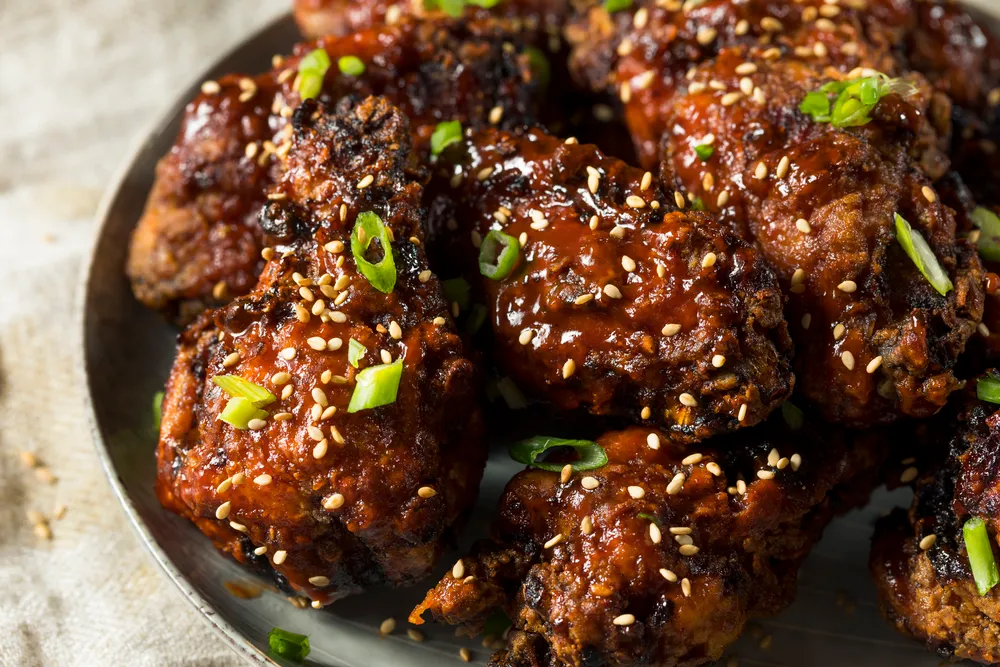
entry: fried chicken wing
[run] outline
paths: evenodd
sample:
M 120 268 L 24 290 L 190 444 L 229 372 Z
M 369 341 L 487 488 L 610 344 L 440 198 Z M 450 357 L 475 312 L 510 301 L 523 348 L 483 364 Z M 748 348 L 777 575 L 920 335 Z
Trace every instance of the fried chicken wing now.
M 278 178 L 289 143 L 288 117 L 300 101 L 297 71 L 301 58 L 314 49 L 324 49 L 331 61 L 319 99 L 331 104 L 348 95 L 357 101 L 370 94 L 385 95 L 409 116 L 419 149 L 423 150 L 438 122 L 458 119 L 474 127 L 494 121 L 504 127 L 517 127 L 531 116 L 534 85 L 528 59 L 521 50 L 504 47 L 514 41 L 509 27 L 493 21 L 436 20 L 431 22 L 405 20 L 338 38 L 329 38 L 297 46 L 292 57 L 275 59 L 275 69 L 255 77 L 232 75 L 203 84 L 202 93 L 189 104 L 175 145 L 158 165 L 156 178 L 143 215 L 133 235 L 126 268 L 138 300 L 180 322 L 188 321 L 208 306 L 221 304 L 252 289 L 263 264 L 259 252 L 268 241 L 256 221 L 266 190 Z M 359 75 L 341 73 L 338 64 L 341 57 L 354 55 L 365 64 Z
M 315 101 L 304 102 L 295 112 L 286 174 L 269 195 L 263 226 L 283 244 L 267 264 L 255 291 L 205 315 L 181 335 L 178 356 L 167 387 L 158 452 L 157 494 L 165 507 L 191 520 L 223 550 L 241 562 L 271 571 L 320 606 L 376 583 L 407 584 L 426 574 L 475 498 L 485 461 L 475 368 L 464 355 L 437 278 L 427 274 L 420 203 L 424 173 L 412 159 L 409 121 L 383 98 L 370 98 L 355 106 L 345 100 L 336 116 L 326 116 Z M 392 243 L 377 250 L 394 260 L 394 285 L 389 292 L 373 283 L 353 251 L 349 234 L 362 213 L 378 215 Z M 234 374 L 274 394 L 244 429 L 223 419 L 228 397 L 216 380 Z M 399 387 L 383 386 L 380 401 L 356 402 L 367 387 L 366 370 L 383 372 L 394 369 Z
M 727 646 L 738 637 L 749 617 L 775 613 L 792 599 L 798 566 L 835 512 L 865 502 L 885 453 L 885 439 L 805 425 L 795 432 L 780 419 L 696 448 L 680 446 L 665 433 L 638 428 L 606 434 L 597 440 L 609 457 L 607 466 L 586 472 L 527 470 L 514 477 L 505 490 L 491 538 L 480 543 L 427 596 L 409 618 L 418 625 L 429 610 L 435 619 L 476 632 L 496 608 L 505 610 L 514 623 L 506 649 L 493 656 L 491 666 L 553 665 L 699 665 L 719 658 Z M 851 443 L 853 437 L 872 442 Z
M 775 278 L 758 253 L 703 213 L 679 210 L 661 191 L 651 175 L 602 154 L 596 147 L 556 139 L 538 129 L 519 134 L 484 129 L 445 149 L 436 165 L 436 190 L 430 200 L 432 263 L 467 275 L 484 301 L 494 334 L 494 350 L 499 366 L 521 389 L 562 409 L 585 408 L 596 414 L 622 415 L 672 431 L 692 441 L 761 421 L 790 394 L 793 382 L 787 357 L 790 347 Z M 518 258 L 509 275 L 487 278 L 481 265 L 499 231 Z
M 998 533 L 998 508 L 1000 504 L 1000 461 L 996 458 L 1000 447 L 1000 413 L 996 405 L 977 399 L 974 381 L 931 429 L 944 460 L 939 465 L 926 469 L 915 481 L 915 498 L 908 512 L 899 508 L 877 524 L 870 561 L 884 615 L 897 629 L 925 642 L 929 648 L 941 654 L 991 664 L 1000 663 L 1000 593 L 995 589 L 981 596 L 974 582 L 962 532 L 963 524 L 973 516 L 984 520 L 992 543 Z

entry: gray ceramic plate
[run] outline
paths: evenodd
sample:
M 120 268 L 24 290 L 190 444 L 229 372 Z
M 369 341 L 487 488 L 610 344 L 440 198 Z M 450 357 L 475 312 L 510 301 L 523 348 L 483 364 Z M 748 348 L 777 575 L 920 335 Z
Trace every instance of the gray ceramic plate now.
M 232 583 L 255 584 L 254 578 L 231 561 L 219 555 L 192 525 L 161 509 L 153 495 L 155 437 L 151 429 L 151 397 L 161 389 L 172 360 L 176 331 L 134 301 L 122 270 L 130 231 L 141 213 L 158 158 L 170 148 L 185 104 L 195 93 L 198 82 L 232 71 L 261 71 L 268 68 L 271 54 L 287 52 L 298 36 L 289 16 L 261 31 L 199 78 L 161 119 L 112 183 L 99 214 L 100 226 L 82 288 L 82 371 L 91 399 L 96 440 L 107 475 L 140 538 L 171 579 L 228 644 L 248 660 L 267 664 L 267 634 L 275 626 L 310 635 L 312 648 L 309 664 L 355 667 L 396 664 L 417 667 L 462 664 L 457 651 L 462 645 L 472 649 L 475 662 L 485 662 L 490 652 L 475 642 L 458 640 L 448 627 L 423 626 L 428 640 L 417 645 L 404 634 L 406 614 L 437 578 L 407 590 L 375 590 L 337 603 L 323 612 L 296 609 L 263 581 L 261 596 L 245 600 L 230 593 Z M 897 634 L 880 618 L 866 564 L 872 520 L 891 505 L 907 503 L 905 494 L 878 494 L 869 508 L 835 521 L 802 569 L 797 602 L 779 617 L 762 621 L 731 649 L 743 665 L 906 665 L 934 667 L 939 661 L 917 644 Z M 483 532 L 503 484 L 517 469 L 496 445 L 485 475 L 479 505 L 465 537 L 470 540 Z M 379 623 L 390 615 L 399 621 L 399 629 L 391 637 L 378 636 Z M 769 649 L 757 646 L 765 635 L 773 635 Z M 985 11 L 994 0 L 974 0 Z M 455 561 L 446 556 L 441 565 Z

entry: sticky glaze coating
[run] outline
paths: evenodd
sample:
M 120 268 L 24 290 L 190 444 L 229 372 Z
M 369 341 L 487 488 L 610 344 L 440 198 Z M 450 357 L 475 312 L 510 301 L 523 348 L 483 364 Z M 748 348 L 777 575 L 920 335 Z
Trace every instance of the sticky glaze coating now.
M 985 520 L 991 543 L 998 536 L 998 508 L 1000 504 L 1000 460 L 1000 412 L 997 405 L 976 399 L 974 382 L 935 424 L 931 431 L 943 459 L 939 465 L 923 470 L 915 482 L 915 498 L 908 512 L 900 508 L 877 524 L 870 561 L 884 615 L 897 629 L 920 640 L 939 654 L 991 664 L 1000 663 L 1000 592 L 997 588 L 980 597 L 971 573 L 961 526 L 974 515 Z
M 225 552 L 243 563 L 275 572 L 294 589 L 321 605 L 377 583 L 408 584 L 426 574 L 475 498 L 485 461 L 475 368 L 465 357 L 437 279 L 419 279 L 426 269 L 420 208 L 422 171 L 412 165 L 409 122 L 383 98 L 370 98 L 355 107 L 345 102 L 336 117 L 323 116 L 314 101 L 297 108 L 287 171 L 262 217 L 282 240 L 254 292 L 202 317 L 181 336 L 178 355 L 167 387 L 158 452 L 157 495 L 164 506 L 191 520 Z M 349 233 L 361 211 L 375 211 L 392 232 L 397 281 L 391 294 L 379 293 L 358 270 L 350 250 Z M 211 380 L 232 373 L 268 389 L 279 399 L 265 407 L 270 416 L 255 429 L 239 430 L 217 419 L 229 398 Z M 360 369 L 401 359 L 403 368 L 395 403 L 352 413 L 346 412 Z M 367 347 L 357 369 L 347 361 L 351 338 Z M 374 175 L 372 184 L 358 188 L 361 175 Z
M 222 304 L 252 288 L 263 265 L 259 252 L 267 241 L 256 220 L 267 188 L 276 181 L 289 144 L 288 118 L 300 101 L 296 85 L 297 65 L 302 56 L 317 48 L 324 48 L 333 63 L 326 74 L 320 100 L 331 105 L 347 95 L 358 101 L 368 95 L 385 95 L 409 116 L 419 150 L 427 143 L 437 122 L 458 119 L 471 126 L 486 125 L 494 107 L 502 107 L 501 127 L 518 127 L 529 115 L 534 86 L 528 59 L 517 49 L 507 49 L 512 33 L 498 22 L 438 20 L 431 22 L 403 20 L 392 26 L 382 26 L 339 38 L 332 37 L 296 46 L 292 57 L 276 59 L 275 69 L 258 76 L 229 75 L 208 84 L 188 106 L 175 146 L 158 164 L 156 178 L 143 215 L 133 235 L 126 268 L 138 300 L 180 322 L 188 321 L 206 307 Z M 348 54 L 361 58 L 367 69 L 358 77 L 341 74 L 337 60 Z
M 428 610 L 437 619 L 475 632 L 496 608 L 503 609 L 514 622 L 507 647 L 492 657 L 490 665 L 621 665 L 694 666 L 718 659 L 743 630 L 748 617 L 777 613 L 793 597 L 797 567 L 834 513 L 866 502 L 884 455 L 884 440 L 867 434 L 858 437 L 872 441 L 853 445 L 845 434 L 829 427 L 805 426 L 791 433 L 782 421 L 727 437 L 713 447 L 695 448 L 677 446 L 665 433 L 638 428 L 606 434 L 598 440 L 609 456 L 609 465 L 596 470 L 574 473 L 563 483 L 560 474 L 528 469 L 512 479 L 503 494 L 491 538 L 479 543 L 452 573 L 444 577 L 410 616 L 410 623 L 420 623 Z
M 435 168 L 437 190 L 429 205 L 432 251 L 438 266 L 459 267 L 484 299 L 494 334 L 494 349 L 498 364 L 522 391 L 565 409 L 585 408 L 596 414 L 624 415 L 636 422 L 659 426 L 691 441 L 760 422 L 790 394 L 793 382 L 788 357 L 790 346 L 775 278 L 758 253 L 703 213 L 678 209 L 647 173 L 602 154 L 596 147 L 564 142 L 535 129 L 520 135 L 485 129 L 446 149 Z M 493 228 L 517 239 L 519 262 L 511 275 L 499 281 L 483 277 L 477 264 L 482 241 Z

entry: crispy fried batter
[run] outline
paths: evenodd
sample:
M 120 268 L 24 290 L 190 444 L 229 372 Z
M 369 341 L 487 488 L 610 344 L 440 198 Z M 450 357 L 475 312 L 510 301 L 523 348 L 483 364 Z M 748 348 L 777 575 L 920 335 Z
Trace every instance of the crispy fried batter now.
M 760 422 L 790 394 L 793 381 L 788 364 L 789 341 L 775 278 L 756 251 L 702 213 L 678 210 L 648 174 L 602 154 L 596 147 L 564 142 L 536 129 L 520 135 L 486 129 L 447 149 L 440 157 L 435 195 L 429 204 L 432 252 L 440 268 L 460 271 L 475 283 L 492 322 L 498 363 L 521 389 L 562 409 L 585 408 L 597 414 L 624 415 L 637 422 L 655 424 L 691 441 Z M 518 239 L 519 263 L 510 276 L 497 281 L 480 275 L 479 246 L 492 228 Z
M 429 610 L 436 619 L 476 632 L 494 609 L 503 608 L 515 623 L 507 648 L 493 657 L 491 665 L 698 665 L 718 658 L 743 629 L 748 617 L 775 613 L 792 599 L 798 565 L 836 512 L 866 501 L 885 453 L 885 438 L 872 434 L 859 435 L 807 425 L 793 433 L 780 419 L 757 429 L 741 432 L 702 448 L 681 447 L 660 432 L 658 448 L 649 447 L 650 430 L 634 428 L 599 438 L 611 461 L 605 468 L 574 474 L 563 484 L 558 473 L 530 470 L 518 474 L 506 487 L 491 539 L 479 543 L 463 563 L 462 577 L 446 576 L 410 615 L 414 624 Z
M 926 469 L 916 482 L 915 497 L 909 512 L 899 509 L 877 524 L 870 563 L 885 616 L 901 631 L 926 642 L 929 648 L 942 654 L 991 664 L 1000 663 L 1000 592 L 996 589 L 981 597 L 975 588 L 962 535 L 962 525 L 974 515 L 985 520 L 992 540 L 997 537 L 1000 500 L 1000 414 L 995 405 L 976 399 L 974 381 L 969 388 L 935 423 L 932 434 L 945 459 L 938 465 Z
M 145 211 L 133 235 L 127 267 L 137 299 L 183 323 L 204 309 L 250 291 L 262 266 L 260 251 L 266 241 L 256 221 L 267 187 L 278 178 L 290 131 L 287 119 L 300 100 L 296 86 L 297 65 L 302 55 L 322 47 L 332 60 L 320 99 L 329 105 L 348 95 L 357 101 L 370 94 L 384 94 L 410 117 L 418 149 L 422 150 L 438 122 L 457 119 L 471 126 L 487 125 L 492 108 L 503 107 L 502 127 L 517 127 L 530 115 L 534 86 L 528 59 L 520 50 L 504 48 L 513 39 L 509 27 L 493 21 L 456 21 L 440 19 L 430 22 L 404 20 L 391 27 L 382 26 L 340 38 L 330 38 L 297 46 L 293 55 L 267 73 L 254 77 L 231 75 L 211 83 L 189 105 L 174 148 L 161 160 Z M 356 55 L 367 67 L 361 76 L 343 75 L 338 68 L 339 57 Z
M 410 129 L 406 118 L 383 98 L 370 98 L 355 107 L 345 101 L 336 117 L 323 116 L 314 101 L 303 104 L 296 112 L 287 172 L 263 215 L 287 249 L 268 263 L 256 291 L 204 316 L 182 335 L 177 359 L 167 388 L 158 453 L 157 493 L 163 505 L 195 522 L 220 548 L 242 562 L 274 570 L 295 589 L 324 604 L 379 582 L 404 585 L 428 573 L 451 530 L 461 522 L 475 497 L 485 461 L 474 371 L 450 320 L 438 280 L 417 278 L 426 269 L 420 208 L 422 171 L 410 160 Z M 375 211 L 392 232 L 397 281 L 390 294 L 378 292 L 358 270 L 353 254 L 342 249 L 360 211 Z M 212 378 L 233 373 L 268 389 L 277 397 L 265 422 L 242 431 L 217 419 L 228 399 Z M 360 370 L 386 361 L 385 355 L 404 364 L 397 397 L 394 403 L 351 413 L 347 410 Z M 348 363 L 348 341 L 354 338 L 366 347 L 358 369 Z M 357 187 L 360 173 L 375 178 L 365 189 Z

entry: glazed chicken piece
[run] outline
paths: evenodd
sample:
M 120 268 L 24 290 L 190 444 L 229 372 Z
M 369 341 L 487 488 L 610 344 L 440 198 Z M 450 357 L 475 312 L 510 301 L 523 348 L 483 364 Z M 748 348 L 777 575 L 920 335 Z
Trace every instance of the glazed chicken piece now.
M 997 405 L 977 399 L 975 380 L 936 421 L 932 432 L 944 458 L 937 466 L 903 475 L 906 482 L 915 479 L 915 497 L 909 511 L 898 509 L 877 524 L 869 566 L 877 584 L 882 612 L 898 630 L 925 642 L 930 649 L 944 656 L 973 660 L 988 664 L 1000 663 L 1000 591 L 996 588 L 980 596 L 972 574 L 962 526 L 974 516 L 983 520 L 989 535 L 987 549 L 1000 533 L 997 509 L 1000 505 L 1000 462 L 996 459 L 1000 446 L 1000 412 Z
M 378 583 L 407 584 L 426 574 L 475 499 L 485 461 L 475 368 L 464 354 L 438 280 L 426 269 L 420 204 L 424 172 L 412 159 L 409 121 L 383 98 L 369 98 L 355 107 L 346 99 L 335 116 L 326 116 L 315 100 L 304 103 L 295 112 L 286 172 L 262 214 L 266 230 L 280 240 L 282 251 L 264 249 L 270 259 L 254 292 L 204 316 L 184 332 L 166 393 L 158 452 L 157 493 L 164 506 L 196 523 L 217 547 L 242 563 L 271 572 L 319 606 Z M 232 394 L 215 383 L 223 376 L 238 376 L 273 394 L 244 428 L 223 419 Z M 374 214 L 382 220 L 363 259 L 352 252 L 351 229 Z
M 298 67 L 302 58 L 315 49 L 324 49 L 331 61 L 318 99 L 329 105 L 348 95 L 357 101 L 371 94 L 385 95 L 410 117 L 418 150 L 423 150 L 438 122 L 456 119 L 474 127 L 495 121 L 504 127 L 518 127 L 530 114 L 534 85 L 528 59 L 519 49 L 504 47 L 514 41 L 512 31 L 494 21 L 457 21 L 440 19 L 430 22 L 405 20 L 338 38 L 328 38 L 297 46 L 292 57 L 275 59 L 275 69 L 255 77 L 232 75 L 204 83 L 201 93 L 189 104 L 176 143 L 158 165 L 156 179 L 130 247 L 126 269 L 138 300 L 184 323 L 209 306 L 223 303 L 252 289 L 263 265 L 260 252 L 268 241 L 256 221 L 268 186 L 276 181 L 289 145 L 289 116 L 300 101 Z M 340 57 L 357 57 L 365 68 L 360 74 L 340 72 Z
M 505 649 L 492 656 L 491 666 L 606 665 L 693 666 L 716 660 L 741 633 L 748 618 L 774 614 L 792 600 L 798 566 L 835 513 L 866 502 L 885 454 L 885 438 L 805 425 L 794 431 L 779 418 L 769 424 L 693 448 L 678 445 L 665 433 L 638 428 L 606 434 L 597 440 L 609 457 L 608 465 L 587 472 L 527 470 L 512 478 L 504 492 L 491 538 L 476 545 L 412 612 L 409 622 L 419 624 L 428 610 L 435 619 L 475 633 L 495 610 L 502 609 L 514 623 Z
M 678 210 L 649 174 L 603 154 L 595 147 L 557 139 L 538 129 L 516 134 L 492 129 L 469 133 L 439 155 L 429 196 L 432 266 L 465 274 L 485 306 L 494 335 L 493 352 L 499 367 L 523 391 L 563 409 L 584 408 L 596 414 L 619 415 L 671 431 L 676 438 L 694 441 L 761 421 L 790 394 L 793 385 L 788 355 L 790 348 L 777 281 L 758 253 L 703 213 Z M 488 277 L 480 263 L 499 265 L 496 256 L 506 242 L 511 261 L 505 273 Z

